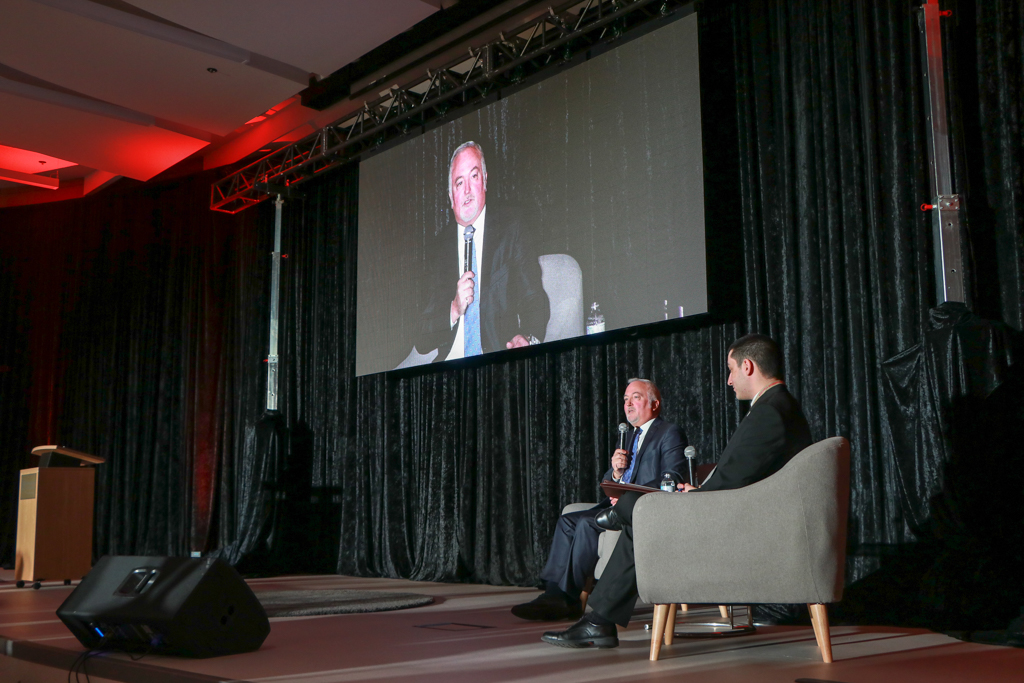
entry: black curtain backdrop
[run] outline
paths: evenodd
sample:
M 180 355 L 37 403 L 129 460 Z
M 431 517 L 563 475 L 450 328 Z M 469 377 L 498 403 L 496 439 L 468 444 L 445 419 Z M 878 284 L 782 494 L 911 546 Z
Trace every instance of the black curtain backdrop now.
M 0 242 L 7 288 L 2 306 L 4 366 L 2 398 L 5 500 L 4 560 L 13 559 L 18 468 L 35 465 L 27 450 L 36 445 L 58 443 L 108 458 L 96 472 L 95 554 L 183 554 L 220 545 L 219 513 L 231 517 L 235 504 L 230 482 L 246 464 L 234 461 L 236 435 L 259 405 L 255 381 L 246 386 L 265 353 L 265 260 L 257 258 L 255 215 L 234 217 L 202 210 L 216 175 L 208 174 L 143 186 L 126 181 L 117 189 L 82 200 L 3 210 Z
M 899 495 L 906 520 L 919 542 L 898 548 L 898 561 L 891 560 L 862 584 L 852 587 L 855 611 L 871 615 L 872 623 L 914 620 L 932 628 L 975 630 L 1005 626 L 1024 602 L 1024 519 L 1019 506 L 1024 497 L 1024 365 L 1021 361 L 1024 337 L 1007 326 L 972 315 L 963 304 L 948 302 L 932 310 L 924 340 L 883 363 L 887 448 L 895 457 Z
M 272 212 L 270 203 L 230 218 L 206 209 L 212 173 L 138 187 L 125 183 L 83 200 L 0 211 L 0 367 L 0 414 L 4 475 L 3 559 L 13 560 L 17 473 L 32 445 L 57 442 L 108 457 L 98 474 L 95 554 L 215 552 L 258 569 L 322 567 L 346 574 L 530 584 L 543 564 L 557 513 L 567 501 L 594 500 L 621 419 L 621 392 L 628 376 L 649 376 L 663 389 L 665 418 L 682 424 L 704 463 L 716 459 L 743 411 L 726 385 L 725 352 L 732 340 L 749 330 L 772 334 L 784 347 L 789 387 L 802 400 L 815 440 L 839 434 L 851 440 L 853 461 L 848 582 L 877 570 L 881 550 L 914 540 L 904 515 L 894 456 L 884 437 L 882 362 L 922 340 L 934 300 L 929 217 L 918 206 L 929 199 L 917 22 L 910 3 L 899 0 L 739 0 L 704 4 L 700 23 L 708 217 L 710 293 L 714 316 L 432 368 L 354 378 L 357 167 L 348 167 L 301 186 L 307 197 L 285 207 L 280 424 L 292 431 L 289 440 L 264 413 Z M 954 16 L 946 20 L 957 188 L 964 198 L 971 308 L 1018 330 L 1024 321 L 1024 250 L 1023 205 L 1024 12 L 1016 0 L 946 3 Z M 315 539 L 303 550 L 287 538 Z

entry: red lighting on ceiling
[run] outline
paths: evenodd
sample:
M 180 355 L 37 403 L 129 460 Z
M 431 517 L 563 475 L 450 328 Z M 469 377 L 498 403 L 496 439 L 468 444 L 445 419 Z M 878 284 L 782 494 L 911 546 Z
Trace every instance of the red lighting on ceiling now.
M 250 125 L 262 122 L 273 116 L 290 104 L 298 99 L 298 96 L 293 96 L 270 108 L 262 114 L 258 115 L 248 121 L 243 125 Z
M 52 190 L 58 189 L 60 185 L 59 179 L 53 177 L 35 174 L 28 174 L 6 169 L 0 168 L 0 180 Z
M 31 174 L 36 174 L 42 172 L 52 171 L 77 165 L 76 162 L 69 161 L 23 149 L 0 145 L 0 168 Z

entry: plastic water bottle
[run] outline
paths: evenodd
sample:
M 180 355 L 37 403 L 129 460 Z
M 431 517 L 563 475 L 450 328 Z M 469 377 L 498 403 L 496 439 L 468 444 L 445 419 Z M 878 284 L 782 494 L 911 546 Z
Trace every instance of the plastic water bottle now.
M 663 472 L 662 478 L 660 486 L 661 490 L 668 492 L 674 492 L 678 490 L 677 487 L 678 482 L 671 472 Z
M 593 334 L 603 332 L 605 331 L 605 319 L 603 314 L 600 309 L 599 305 L 596 301 L 592 303 L 590 313 L 587 319 L 586 334 Z

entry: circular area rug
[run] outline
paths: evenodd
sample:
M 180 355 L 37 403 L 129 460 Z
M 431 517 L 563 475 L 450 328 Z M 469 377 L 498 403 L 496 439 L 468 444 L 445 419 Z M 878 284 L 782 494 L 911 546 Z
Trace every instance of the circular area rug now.
M 395 610 L 426 605 L 435 601 L 432 597 L 422 594 L 375 591 L 325 589 L 323 590 L 293 590 L 257 592 L 256 595 L 267 613 L 268 617 L 287 617 L 374 612 Z

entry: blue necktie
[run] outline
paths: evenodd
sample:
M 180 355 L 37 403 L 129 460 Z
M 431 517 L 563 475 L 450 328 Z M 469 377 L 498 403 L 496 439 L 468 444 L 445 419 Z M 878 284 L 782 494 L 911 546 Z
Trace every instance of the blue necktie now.
M 480 293 L 479 275 L 477 271 L 475 252 L 475 244 L 471 238 L 470 243 L 470 269 L 476 276 L 474 280 L 474 300 L 467 308 L 464 318 L 464 354 L 466 357 L 482 354 L 480 338 L 479 301 Z
M 638 445 L 642 429 L 636 428 L 632 447 L 630 464 L 623 476 L 621 481 L 624 483 L 632 483 L 632 479 L 637 460 Z

